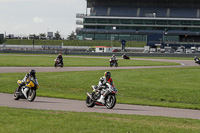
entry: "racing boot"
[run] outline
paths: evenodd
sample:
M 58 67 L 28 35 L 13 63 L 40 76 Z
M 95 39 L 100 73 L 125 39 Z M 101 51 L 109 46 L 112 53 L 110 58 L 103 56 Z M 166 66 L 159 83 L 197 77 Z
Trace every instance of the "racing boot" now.
M 102 94 L 100 98 L 100 99 L 97 100 L 97 102 L 99 102 L 103 104 L 105 104 L 105 99 L 104 101 L 105 98 Z
M 18 87 L 16 93 L 17 94 L 18 94 L 20 89 L 24 84 L 21 83 Z
M 19 94 L 20 86 L 19 86 L 16 91 L 16 94 Z
M 27 91 L 30 89 L 27 87 L 23 90 L 22 88 L 22 92 L 27 99 Z

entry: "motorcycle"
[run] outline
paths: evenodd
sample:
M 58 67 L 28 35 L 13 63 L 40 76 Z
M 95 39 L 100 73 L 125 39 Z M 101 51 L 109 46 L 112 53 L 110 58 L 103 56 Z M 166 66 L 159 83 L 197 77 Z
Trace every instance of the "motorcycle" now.
M 129 56 L 128 56 L 124 54 L 123 56 L 122 54 L 122 58 L 125 59 L 130 59 Z
M 114 87 L 112 87 L 109 91 L 108 88 L 104 87 L 101 87 L 101 89 L 97 90 L 97 92 L 94 91 L 97 86 L 92 85 L 93 91 L 91 94 L 87 93 L 86 104 L 86 106 L 91 108 L 95 106 L 95 105 L 100 106 L 105 106 L 109 109 L 111 109 L 115 106 L 116 102 L 116 98 L 115 96 L 117 92 L 117 89 Z M 104 99 L 104 103 L 99 102 L 98 100 L 100 99 L 101 95 L 103 95 L 105 91 L 107 91 L 108 89 L 108 93 Z
M 13 95 L 13 99 L 16 100 L 22 99 L 26 99 L 30 102 L 34 101 L 34 100 L 36 96 L 36 91 L 39 87 L 40 86 L 36 86 L 32 87 L 30 86 L 33 86 L 34 82 L 33 84 L 33 80 L 32 82 L 31 80 L 27 86 L 28 86 L 31 88 L 26 92 L 25 89 L 27 89 L 25 85 L 23 85 L 23 86 L 19 88 L 19 90 L 16 88 Z M 20 85 L 22 82 L 23 81 L 19 80 L 16 82 Z M 25 92 L 27 94 L 27 98 L 24 94 Z
M 110 59 L 109 61 L 110 63 L 110 67 L 114 67 L 112 66 L 118 67 L 118 63 L 117 62 L 118 60 L 117 59 L 115 60 Z
M 59 66 L 60 67 L 62 68 L 63 67 L 63 63 L 61 63 L 61 62 L 57 57 L 54 61 L 55 63 L 54 67 L 55 65 L 55 68 Z
M 199 64 L 200 66 L 200 61 L 198 57 L 196 55 L 194 58 L 195 63 Z

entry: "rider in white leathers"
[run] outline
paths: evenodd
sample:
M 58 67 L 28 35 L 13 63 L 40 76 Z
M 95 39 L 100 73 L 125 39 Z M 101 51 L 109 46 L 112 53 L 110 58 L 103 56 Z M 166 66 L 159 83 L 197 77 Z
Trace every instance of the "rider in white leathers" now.
M 118 60 L 117 59 L 115 55 L 114 53 L 110 59 L 112 61 Z
M 111 88 L 115 86 L 114 85 L 113 81 L 111 77 L 111 73 L 109 72 L 105 72 L 103 77 L 101 77 L 99 82 L 97 86 L 97 89 L 95 90 L 97 90 L 104 86 L 107 88 L 109 88 L 102 94 L 104 95 L 101 95 L 100 99 L 96 100 L 99 102 L 103 103 L 104 104 L 105 103 L 104 99 L 109 93 L 110 91 L 111 93 Z

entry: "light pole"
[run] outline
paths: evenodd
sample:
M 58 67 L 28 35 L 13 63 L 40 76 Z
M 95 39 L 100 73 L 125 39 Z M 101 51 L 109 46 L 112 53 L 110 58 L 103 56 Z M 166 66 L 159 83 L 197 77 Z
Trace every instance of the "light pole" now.
M 111 47 L 113 47 L 112 41 L 114 40 L 114 36 L 111 36 Z
M 34 49 L 34 38 L 33 40 L 33 51 Z
M 44 41 L 44 51 L 45 49 L 45 39 Z
M 21 33 L 21 45 L 23 45 L 23 35 Z

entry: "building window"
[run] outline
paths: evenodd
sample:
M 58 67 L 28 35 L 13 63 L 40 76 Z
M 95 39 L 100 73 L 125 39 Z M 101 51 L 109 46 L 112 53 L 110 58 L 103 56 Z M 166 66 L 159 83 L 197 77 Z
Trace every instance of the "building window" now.
M 106 19 L 97 19 L 97 23 L 108 23 L 108 20 Z
M 125 19 L 123 20 L 121 20 L 121 24 L 131 24 L 131 20 L 126 19 L 128 20 Z
M 143 20 L 134 20 L 134 24 L 143 24 Z
M 170 20 L 169 23 L 171 25 L 179 25 L 179 21 L 175 20 Z

